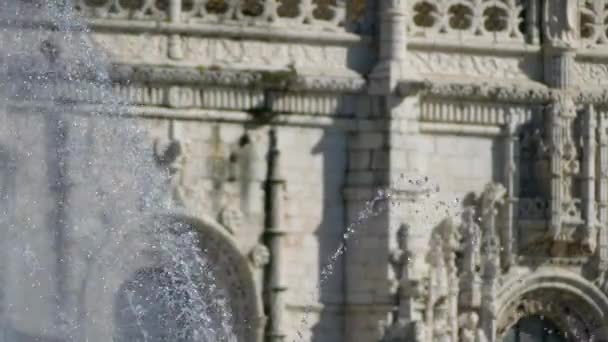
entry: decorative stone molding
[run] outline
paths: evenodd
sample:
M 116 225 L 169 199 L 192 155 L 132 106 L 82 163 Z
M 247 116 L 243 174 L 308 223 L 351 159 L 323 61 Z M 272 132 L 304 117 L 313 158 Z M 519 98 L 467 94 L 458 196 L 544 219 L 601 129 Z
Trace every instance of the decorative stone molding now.
M 561 90 L 552 89 L 534 82 L 519 83 L 503 82 L 473 82 L 457 81 L 447 82 L 432 78 L 426 78 L 415 80 L 400 80 L 397 89 L 397 93 L 402 96 L 411 95 L 411 88 L 425 98 L 452 99 L 475 101 L 496 101 L 510 106 L 514 104 L 545 105 L 552 101 L 560 100 L 564 95 Z M 575 104 L 585 104 L 604 105 L 608 104 L 608 88 L 575 88 L 568 91 L 568 95 Z
M 295 69 L 279 70 L 239 70 L 217 69 L 213 67 L 199 69 L 179 67 L 166 67 L 139 65 L 115 65 L 111 72 L 111 80 L 122 84 L 139 82 L 146 83 L 190 85 L 258 89 L 306 91 L 314 92 L 359 93 L 365 90 L 365 80 L 360 77 L 319 76 L 299 75 Z
M 530 120 L 534 112 L 534 107 L 529 105 L 505 104 L 489 102 L 475 101 L 453 101 L 435 98 L 429 98 L 422 101 L 420 119 L 423 122 L 433 122 L 450 123 L 462 125 L 501 126 L 507 124 L 507 117 L 509 113 L 516 124 L 522 124 Z
M 508 80 L 527 80 L 531 79 L 540 80 L 539 69 L 543 67 L 538 61 L 537 56 L 533 53 L 523 51 L 518 54 L 493 54 L 491 50 L 476 54 L 468 52 L 441 51 L 435 50 L 433 46 L 425 49 L 412 50 L 408 50 L 407 59 L 408 68 L 424 75 L 455 76 L 485 79 Z
M 481 82 L 477 83 L 473 82 L 454 82 L 436 81 L 429 79 L 421 80 L 404 80 L 399 83 L 398 88 L 398 93 L 405 96 L 413 84 L 417 84 L 421 89 L 421 96 L 427 97 L 479 100 L 509 102 L 535 104 L 548 102 L 553 96 L 551 90 L 544 86 L 539 85 L 535 83 L 529 84 L 516 83 L 510 84 Z
M 516 320 L 520 315 L 516 313 L 519 305 L 515 304 L 530 300 L 540 302 L 534 305 L 535 310 L 544 310 L 562 315 L 560 319 L 565 319 L 564 309 L 569 308 L 571 313 L 576 313 L 581 319 L 590 332 L 604 323 L 608 314 L 608 297 L 594 284 L 577 274 L 578 270 L 575 268 L 571 270 L 545 265 L 535 267 L 535 272 L 529 273 L 514 272 L 506 275 L 497 294 L 498 318 L 498 326 L 499 336 L 503 334 Z M 552 306 L 558 311 L 551 311 L 548 306 Z M 576 341 L 587 341 L 577 337 Z
M 542 316 L 552 321 L 574 340 L 579 341 L 588 341 L 590 332 L 597 329 L 601 324 L 592 310 L 579 302 L 576 297 L 571 294 L 555 290 L 546 289 L 531 292 L 518 299 L 512 301 L 502 315 L 498 325 L 497 335 L 501 338 L 511 326 L 518 322 L 521 318 L 531 316 Z

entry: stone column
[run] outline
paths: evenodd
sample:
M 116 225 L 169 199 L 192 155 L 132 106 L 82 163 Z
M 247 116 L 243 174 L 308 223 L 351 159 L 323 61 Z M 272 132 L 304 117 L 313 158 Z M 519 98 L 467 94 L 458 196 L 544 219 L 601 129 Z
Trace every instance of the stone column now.
M 574 67 L 579 34 L 578 0 L 545 0 L 543 15 L 544 43 L 543 48 L 545 59 L 545 81 L 548 86 L 554 88 L 552 102 L 548 105 L 545 115 L 549 139 L 548 144 L 550 151 L 550 215 L 548 227 L 548 238 L 553 240 L 552 255 L 557 256 L 565 253 L 565 241 L 559 241 L 563 238 L 564 226 L 564 206 L 573 206 L 573 187 L 576 187 L 574 180 L 580 174 L 576 164 L 578 147 L 575 141 L 574 130 L 574 121 L 576 117 L 576 107 L 574 102 L 573 87 L 575 83 L 575 74 Z
M 172 34 L 169 38 L 169 47 L 168 51 L 169 55 L 169 58 L 178 60 L 183 58 L 182 40 L 180 34 Z M 169 5 L 169 21 L 172 23 L 181 23 L 182 5 L 182 0 L 170 0 Z
M 563 138 L 560 114 L 561 107 L 556 104 L 551 104 L 545 114 L 548 122 L 550 141 L 550 191 L 549 208 L 550 212 L 549 225 L 550 238 L 556 238 L 560 235 L 562 223 L 561 217 L 563 201 L 562 182 L 562 164 L 561 151 L 563 143 Z
M 379 37 L 379 62 L 370 75 L 370 89 L 373 94 L 382 95 L 387 95 L 393 92 L 397 83 L 405 74 L 405 64 L 407 48 L 406 28 L 407 26 L 407 0 L 385 0 L 380 3 L 379 28 L 380 28 Z
M 285 341 L 286 336 L 284 320 L 285 307 L 284 294 L 287 289 L 283 275 L 282 269 L 283 239 L 285 232 L 282 226 L 282 212 L 281 207 L 283 190 L 285 182 L 281 176 L 280 171 L 280 152 L 277 146 L 276 132 L 273 128 L 270 132 L 270 146 L 268 156 L 268 173 L 266 185 L 266 219 L 265 238 L 268 250 L 270 251 L 270 259 L 265 278 L 265 293 L 267 300 L 267 314 L 269 318 L 266 333 L 266 341 L 271 342 L 280 342 Z
M 598 186 L 597 198 L 599 211 L 598 216 L 600 227 L 597 256 L 598 254 L 598 264 L 599 272 L 604 272 L 608 271 L 608 230 L 606 229 L 608 221 L 608 118 L 603 112 L 598 115 L 598 145 L 599 152 L 598 161 L 599 165 Z
M 583 139 L 583 147 L 582 184 L 583 218 L 585 222 L 585 228 L 587 235 L 585 239 L 585 247 L 589 249 L 589 252 L 594 252 L 596 240 L 595 239 L 597 228 L 595 190 L 596 185 L 595 181 L 596 139 L 596 115 L 593 105 L 588 105 L 584 113 L 582 137 Z
M 426 306 L 424 290 L 429 267 L 426 261 L 430 240 L 431 224 L 415 211 L 415 207 L 428 191 L 426 184 L 418 183 L 425 171 L 425 158 L 431 148 L 419 134 L 420 89 L 415 73 L 407 68 L 407 0 L 384 0 L 377 2 L 378 9 L 379 45 L 378 63 L 369 76 L 369 91 L 370 111 L 358 113 L 365 118 L 365 123 L 354 135 L 350 145 L 351 157 L 346 191 L 350 221 L 358 215 L 365 202 L 373 197 L 377 189 L 390 188 L 391 198 L 386 200 L 381 212 L 361 225 L 357 238 L 376 241 L 376 250 L 371 252 L 353 244 L 347 247 L 346 271 L 347 296 L 346 341 L 393 340 L 424 341 L 427 328 L 422 312 Z M 397 250 L 402 254 L 399 276 L 391 276 L 388 253 L 390 249 Z M 381 327 L 379 334 L 362 333 L 357 326 L 359 321 L 379 320 Z M 366 265 L 372 252 L 374 256 L 386 258 L 386 267 L 376 267 L 372 269 Z M 397 229 L 408 226 L 403 234 L 404 242 L 399 245 Z M 397 290 L 390 287 L 397 282 Z
M 505 132 L 504 145 L 505 151 L 504 166 L 504 182 L 507 193 L 504 214 L 504 223 L 505 227 L 501 230 L 502 251 L 501 256 L 502 262 L 502 266 L 507 269 L 514 264 L 518 246 L 518 228 L 515 223 L 517 219 L 517 201 L 519 193 L 519 176 L 518 165 L 519 157 L 518 118 L 515 113 L 509 112 L 507 115 L 507 123 L 505 127 Z
M 539 17 L 540 1 L 542 0 L 531 0 L 527 2 L 526 21 L 526 33 L 528 37 L 528 41 L 533 44 L 538 44 L 540 40 L 540 34 L 538 18 Z

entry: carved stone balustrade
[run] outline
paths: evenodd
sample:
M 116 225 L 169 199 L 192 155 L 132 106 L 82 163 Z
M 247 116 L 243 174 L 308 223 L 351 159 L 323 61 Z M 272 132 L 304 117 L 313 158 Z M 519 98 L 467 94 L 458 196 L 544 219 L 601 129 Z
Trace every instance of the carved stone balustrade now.
M 517 42 L 524 42 L 526 35 L 530 36 L 530 41 L 537 41 L 538 34 L 534 32 L 534 17 L 530 16 L 530 20 L 525 24 L 533 24 L 528 27 L 524 26 L 526 12 L 536 12 L 535 1 L 526 2 L 521 0 L 471 0 L 465 1 L 443 0 L 415 0 L 408 3 L 411 16 L 408 27 L 409 34 L 413 37 L 440 39 L 480 39 L 494 41 Z
M 118 20 L 142 20 L 194 24 L 200 23 L 227 24 L 236 25 L 241 24 L 252 25 L 295 26 L 304 26 L 310 29 L 332 30 L 341 31 L 347 26 L 352 27 L 352 22 L 360 19 L 364 12 L 365 3 L 361 0 L 346 1 L 341 0 L 185 0 L 73 0 L 75 8 L 86 17 L 93 19 Z

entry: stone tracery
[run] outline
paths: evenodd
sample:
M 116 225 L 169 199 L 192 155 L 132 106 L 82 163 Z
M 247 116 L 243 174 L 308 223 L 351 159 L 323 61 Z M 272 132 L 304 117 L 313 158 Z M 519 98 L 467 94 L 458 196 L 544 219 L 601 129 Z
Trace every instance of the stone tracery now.
M 517 0 L 468 0 L 464 1 L 442 0 L 419 0 L 410 2 L 410 11 L 413 19 L 408 27 L 411 35 L 415 36 L 419 35 L 428 37 L 445 35 L 450 36 L 457 36 L 484 37 L 506 41 L 522 41 L 524 36 L 520 28 L 524 6 L 524 2 Z

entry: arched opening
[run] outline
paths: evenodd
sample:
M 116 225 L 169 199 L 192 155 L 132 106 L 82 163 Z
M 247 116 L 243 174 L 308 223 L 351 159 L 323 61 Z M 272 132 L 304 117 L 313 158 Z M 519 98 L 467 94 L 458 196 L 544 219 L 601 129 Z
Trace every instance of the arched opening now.
M 118 342 L 135 341 L 160 342 L 221 341 L 225 338 L 231 341 L 234 336 L 238 342 L 258 342 L 262 314 L 259 303 L 255 282 L 247 261 L 232 242 L 230 238 L 217 227 L 192 218 L 191 217 L 162 217 L 162 223 L 170 233 L 164 238 L 170 240 L 173 235 L 178 242 L 182 235 L 195 236 L 195 253 L 185 254 L 189 264 L 185 266 L 191 273 L 186 278 L 188 283 L 178 283 L 183 278 L 180 270 L 175 269 L 175 260 L 163 261 L 162 256 L 155 265 L 139 270 L 123 283 L 115 296 L 114 313 L 114 340 Z M 188 315 L 197 314 L 202 307 L 205 317 L 196 328 L 192 328 L 192 319 L 184 318 L 184 314 Z M 178 243 L 174 246 L 181 250 L 185 246 Z M 190 310 L 194 305 L 199 305 L 196 310 Z M 200 260 L 200 269 L 196 260 Z M 228 335 L 222 333 L 229 330 Z
M 507 331 L 502 341 L 505 342 L 568 342 L 568 340 L 565 333 L 561 331 L 553 321 L 541 315 L 533 315 L 521 318 L 520 320 Z
M 163 342 L 167 341 L 183 342 L 190 341 L 193 333 L 187 329 L 187 325 L 179 313 L 180 307 L 187 305 L 189 297 L 186 291 L 180 291 L 180 286 L 173 286 L 171 277 L 166 271 L 160 268 L 143 269 L 136 273 L 134 277 L 124 284 L 117 295 L 115 309 L 116 329 L 114 341 L 119 342 L 141 341 L 154 342 Z
M 522 321 L 527 331 L 532 332 L 539 327 L 549 329 L 553 334 L 544 337 L 543 333 L 529 334 L 534 338 L 523 341 L 541 341 L 545 338 L 549 341 L 589 341 L 595 332 L 604 325 L 608 314 L 608 298 L 596 287 L 585 279 L 575 274 L 564 272 L 558 272 L 552 267 L 542 267 L 526 277 L 514 277 L 506 281 L 504 286 L 497 295 L 496 333 L 499 341 L 514 341 L 512 336 L 522 329 Z M 558 333 L 554 334 L 556 328 Z

